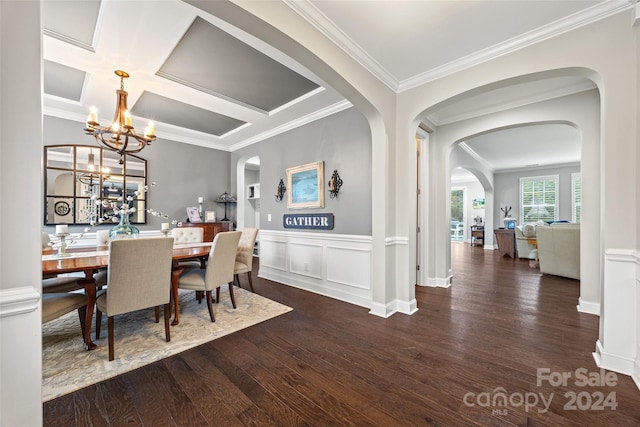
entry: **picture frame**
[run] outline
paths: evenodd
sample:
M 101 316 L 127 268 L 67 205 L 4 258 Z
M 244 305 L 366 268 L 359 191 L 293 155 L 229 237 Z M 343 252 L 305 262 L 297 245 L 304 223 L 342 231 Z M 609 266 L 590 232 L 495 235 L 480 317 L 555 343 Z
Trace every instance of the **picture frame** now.
M 286 169 L 288 186 L 287 197 L 287 208 L 292 209 L 324 208 L 324 161 L 319 161 Z
M 187 211 L 189 222 L 194 223 L 198 223 L 202 222 L 202 219 L 199 212 L 199 208 L 197 207 L 187 207 L 186 209 Z
M 205 222 L 216 222 L 216 215 L 215 211 L 205 211 Z
M 485 205 L 485 199 L 483 198 L 474 198 L 473 201 L 473 209 L 484 209 Z

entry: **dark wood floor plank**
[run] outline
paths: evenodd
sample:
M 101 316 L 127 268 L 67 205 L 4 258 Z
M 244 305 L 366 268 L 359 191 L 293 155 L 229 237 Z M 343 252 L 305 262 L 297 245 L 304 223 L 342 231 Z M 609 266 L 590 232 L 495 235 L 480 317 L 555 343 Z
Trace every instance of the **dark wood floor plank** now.
M 76 425 L 75 412 L 75 400 L 73 394 L 68 394 L 52 401 L 51 404 L 44 405 L 43 410 L 43 418 L 52 420 L 51 427 L 64 427 L 72 425 Z
M 153 379 L 154 371 L 153 366 L 148 366 L 133 371 L 128 375 L 123 377 L 127 392 L 138 411 L 138 414 L 145 426 L 156 426 L 160 427 L 165 426 L 169 427 L 177 425 L 164 402 L 166 397 L 161 394 L 162 390 L 155 387 Z
M 119 376 L 97 384 L 103 397 L 106 414 L 106 418 L 110 426 L 119 426 L 123 425 L 132 426 L 143 426 L 142 421 L 127 391 L 123 376 Z
M 163 360 L 163 364 L 172 374 L 182 387 L 189 398 L 212 426 L 224 426 L 233 427 L 242 425 L 235 415 L 242 412 L 251 406 L 251 402 L 227 381 L 225 382 L 223 376 L 206 361 L 199 363 L 192 357 L 200 354 L 196 352 L 189 352 L 183 355 L 191 362 L 189 364 L 184 357 L 174 357 Z M 200 369 L 201 365 L 211 369 Z M 212 375 L 211 371 L 214 371 L 216 375 Z M 193 380 L 199 378 L 198 382 Z
M 92 386 L 45 404 L 45 425 L 120 425 L 129 421 L 135 424 L 180 425 L 195 420 L 194 425 L 249 426 L 303 425 L 400 426 L 429 425 L 460 426 L 640 426 L 640 392 L 629 376 L 617 375 L 617 386 L 577 386 L 574 379 L 563 385 L 537 384 L 537 368 L 574 373 L 579 367 L 598 373 L 592 354 L 598 337 L 599 317 L 577 312 L 579 281 L 539 273 L 525 260 L 514 260 L 480 248 L 470 248 L 468 244 L 452 244 L 453 285 L 449 288 L 416 287 L 419 311 L 410 316 L 400 314 L 384 319 L 367 314 L 370 310 L 259 278 L 254 279 L 255 292 L 292 307 L 293 311 L 190 350 L 111 381 Z M 539 404 L 530 408 L 515 404 L 481 406 L 477 399 L 480 394 L 490 395 L 503 389 L 507 396 L 533 394 L 553 397 L 548 412 Z M 597 393 L 616 393 L 616 410 L 570 410 L 566 394 L 583 394 L 582 398 L 592 398 Z M 158 401 L 152 402 L 152 388 Z
M 97 386 L 91 386 L 80 390 L 70 395 L 75 398 L 76 426 L 92 426 L 96 427 L 109 426 L 107 411 L 102 393 L 102 389 Z M 53 418 L 45 417 L 45 425 L 49 424 L 46 421 Z

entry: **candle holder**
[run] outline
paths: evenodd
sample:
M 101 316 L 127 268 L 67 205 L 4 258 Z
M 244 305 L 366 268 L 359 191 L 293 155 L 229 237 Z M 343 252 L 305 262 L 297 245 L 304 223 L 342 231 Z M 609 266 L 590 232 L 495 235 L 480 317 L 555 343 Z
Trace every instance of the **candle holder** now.
M 58 252 L 56 256 L 59 257 L 66 257 L 71 255 L 65 250 L 68 246 L 67 242 L 66 241 L 66 237 L 69 236 L 69 233 L 56 233 L 55 236 L 59 239 L 53 246 Z

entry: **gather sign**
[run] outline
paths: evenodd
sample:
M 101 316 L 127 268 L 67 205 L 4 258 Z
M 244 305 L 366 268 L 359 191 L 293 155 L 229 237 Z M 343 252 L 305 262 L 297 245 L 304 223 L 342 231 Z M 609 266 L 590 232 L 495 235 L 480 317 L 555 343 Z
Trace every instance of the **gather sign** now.
M 328 230 L 332 230 L 334 226 L 334 215 L 331 213 L 318 213 L 314 214 L 283 214 L 283 227 L 291 229 L 309 229 Z

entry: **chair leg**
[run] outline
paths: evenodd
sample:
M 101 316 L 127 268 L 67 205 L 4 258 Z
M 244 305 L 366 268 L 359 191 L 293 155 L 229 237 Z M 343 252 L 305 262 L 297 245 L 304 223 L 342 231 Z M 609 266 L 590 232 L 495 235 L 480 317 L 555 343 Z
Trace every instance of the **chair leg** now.
M 212 292 L 211 290 L 207 290 L 206 292 L 206 296 L 207 304 L 210 316 L 211 322 L 215 322 L 215 319 L 213 311 L 212 302 Z
M 195 291 L 196 293 L 196 298 L 199 304 L 201 303 L 204 295 L 204 292 L 202 291 Z
M 230 283 L 228 285 L 230 296 L 232 303 L 233 308 L 236 309 L 236 305 L 234 296 L 233 285 L 234 284 Z
M 242 288 L 239 278 L 239 275 L 238 274 L 234 274 L 234 283 L 240 288 Z
M 96 306 L 96 325 L 95 338 L 98 339 L 100 338 L 101 331 L 102 313 Z
M 216 298 L 215 302 L 218 303 L 219 303 L 220 299 L 220 288 L 218 288 L 220 287 L 216 288 Z
M 250 270 L 249 272 L 247 272 L 251 292 L 254 292 L 254 290 L 252 282 L 252 275 Z
M 159 306 L 155 306 L 157 307 L 154 307 L 155 315 L 155 323 L 159 323 L 159 319 L 160 313 Z
M 114 359 L 114 317 L 112 316 L 108 316 L 108 343 L 109 357 L 109 361 L 113 361 Z
M 164 305 L 164 314 L 165 330 L 165 334 L 166 342 L 170 342 L 171 337 L 170 336 L 170 326 L 171 308 L 171 304 L 169 303 Z M 157 306 L 158 310 L 159 312 L 159 306 L 158 308 Z
M 80 323 L 82 333 L 82 337 L 84 338 L 86 329 L 86 309 L 87 309 L 86 305 L 77 309 L 78 312 Z

